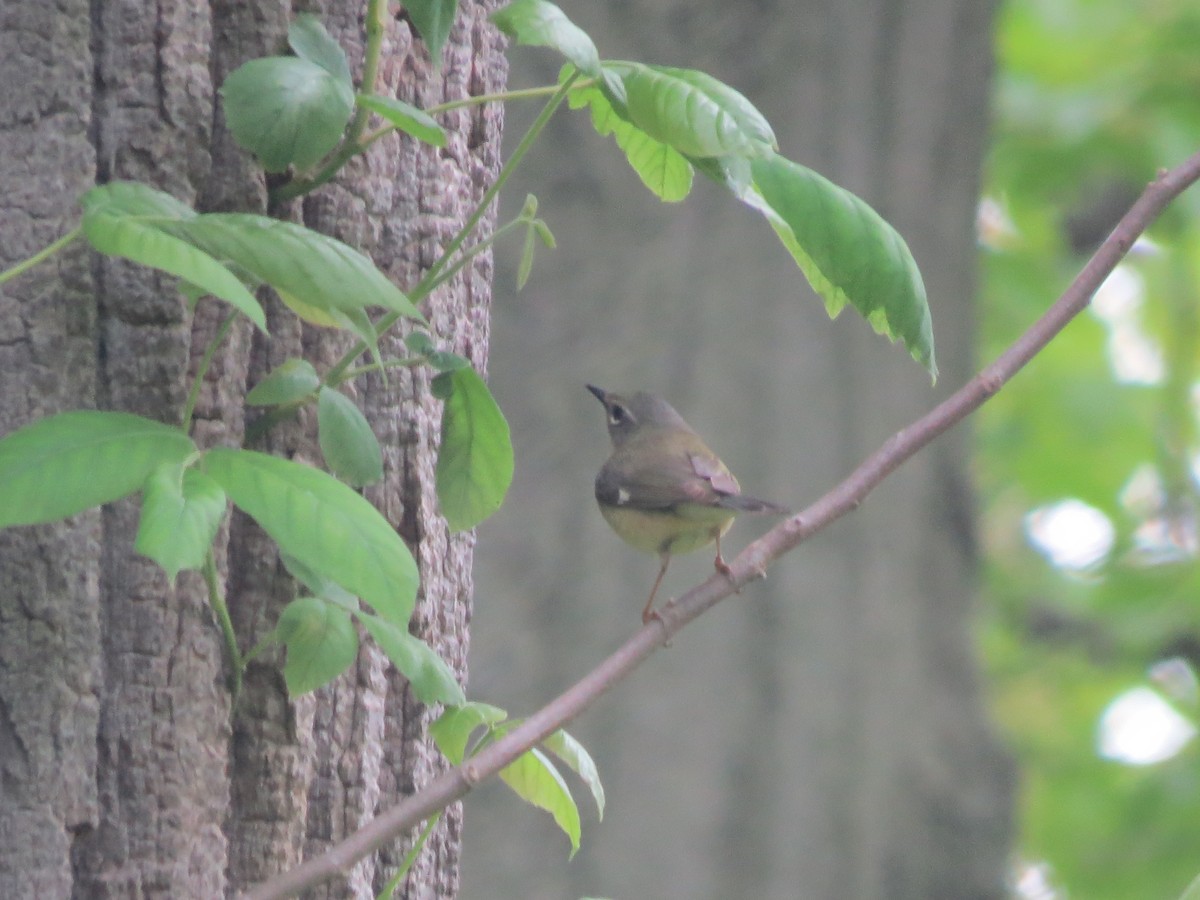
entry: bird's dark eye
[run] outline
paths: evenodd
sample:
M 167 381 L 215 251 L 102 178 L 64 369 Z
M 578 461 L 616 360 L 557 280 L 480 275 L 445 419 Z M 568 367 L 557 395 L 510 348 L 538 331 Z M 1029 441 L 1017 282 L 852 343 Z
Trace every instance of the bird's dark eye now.
M 615 425 L 619 425 L 629 420 L 629 415 L 626 409 L 620 404 L 613 404 L 610 410 L 609 418 L 611 423 Z

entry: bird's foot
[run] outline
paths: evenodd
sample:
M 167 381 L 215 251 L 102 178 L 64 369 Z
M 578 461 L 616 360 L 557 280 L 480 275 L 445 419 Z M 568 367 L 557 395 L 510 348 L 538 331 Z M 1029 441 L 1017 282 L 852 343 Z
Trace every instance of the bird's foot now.
M 714 561 L 714 566 L 715 570 L 726 578 L 731 584 L 735 593 L 740 595 L 741 591 L 735 582 L 731 568 L 719 554 Z
M 656 608 L 648 608 L 643 613 L 642 619 L 644 625 L 648 625 L 653 621 L 657 621 L 662 628 L 664 637 L 663 642 L 664 647 L 671 647 L 670 629 L 662 611 Z M 670 598 L 663 606 L 663 610 L 667 610 L 674 605 L 674 598 Z

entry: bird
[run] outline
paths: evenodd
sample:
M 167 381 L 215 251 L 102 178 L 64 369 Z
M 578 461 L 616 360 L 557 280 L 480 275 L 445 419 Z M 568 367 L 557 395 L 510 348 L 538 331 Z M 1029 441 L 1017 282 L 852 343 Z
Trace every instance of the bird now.
M 639 392 L 624 396 L 588 384 L 586 388 L 604 405 L 613 451 L 596 476 L 593 492 L 603 517 L 618 536 L 635 549 L 660 556 L 660 568 L 641 616 L 644 624 L 661 617 L 654 609 L 654 600 L 673 555 L 687 553 L 716 542 L 715 570 L 729 577 L 730 569 L 722 557 L 720 541 L 738 513 L 789 514 L 787 507 L 741 494 L 739 483 L 726 466 L 667 401 L 652 393 Z

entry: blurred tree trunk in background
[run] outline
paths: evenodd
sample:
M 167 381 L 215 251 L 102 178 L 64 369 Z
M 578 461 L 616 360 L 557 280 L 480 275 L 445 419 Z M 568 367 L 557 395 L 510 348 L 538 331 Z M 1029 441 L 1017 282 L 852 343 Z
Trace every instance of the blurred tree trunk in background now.
M 559 123 L 523 177 L 558 237 L 559 250 L 542 254 L 526 292 L 514 297 L 511 278 L 501 276 L 492 384 L 513 423 L 519 473 L 509 504 L 481 533 L 472 695 L 526 713 L 581 674 L 633 630 L 657 565 L 611 535 L 591 500 L 592 478 L 609 451 L 601 409 L 582 385 L 661 391 L 708 440 L 752 494 L 800 507 L 820 495 L 891 434 L 961 383 L 971 373 L 977 257 L 973 229 L 988 122 L 992 4 L 946 0 L 729 4 L 641 2 L 565 5 L 606 55 L 704 69 L 743 91 L 775 125 L 783 152 L 864 196 L 905 235 L 926 277 L 943 377 L 934 391 L 920 368 L 849 312 L 832 325 L 769 227 L 702 179 L 683 206 L 660 206 L 581 114 Z M 971 630 L 977 576 L 968 430 L 959 427 L 891 478 L 863 506 L 694 627 L 572 728 L 596 755 L 611 801 L 604 824 L 585 823 L 583 852 L 568 867 L 565 842 L 550 825 L 497 790 L 469 804 L 463 896 L 471 900 L 595 896 L 662 898 L 1002 898 L 1011 837 L 1012 770 L 986 718 Z M 664 589 L 675 594 L 711 573 L 711 557 L 700 553 L 675 562 Z M 529 50 L 515 61 L 538 74 L 512 79 L 515 87 L 552 76 L 555 66 Z M 733 553 L 765 527 L 744 519 L 727 538 Z
M 138 507 L 126 501 L 55 525 L 0 531 L 0 793 L 0 897 L 219 897 L 322 849 L 428 778 L 442 763 L 421 728 L 430 716 L 378 651 L 365 646 L 353 670 L 320 693 L 289 703 L 275 653 L 252 665 L 232 733 L 222 640 L 196 573 L 184 573 L 172 588 L 158 569 L 132 552 Z M 205 209 L 263 212 L 267 200 L 261 172 L 233 144 L 214 105 L 222 78 L 248 58 L 284 51 L 288 3 L 107 0 L 11 0 L 0 7 L 0 265 L 8 266 L 66 232 L 78 220 L 77 198 L 94 183 L 137 178 Z M 79 246 L 6 286 L 0 297 L 0 434 L 60 410 L 87 407 L 130 411 L 178 423 L 190 376 L 226 311 L 208 299 L 191 314 L 171 280 L 133 266 L 99 259 Z M 290 210 L 292 216 L 363 249 L 402 286 L 413 284 L 494 178 L 499 162 L 501 113 L 472 107 L 445 117 L 451 144 L 442 150 L 393 137 L 378 143 L 335 184 Z M 412 546 L 423 577 L 414 628 L 462 672 L 471 589 L 472 536 L 450 537 L 436 510 L 432 477 L 440 405 L 430 395 L 427 376 L 406 372 L 360 383 L 357 395 L 385 448 L 386 479 L 366 492 Z M 240 444 L 244 431 L 243 391 L 282 359 L 303 354 L 322 367 L 350 347 L 342 334 L 306 328 L 276 306 L 268 314 L 271 337 L 237 326 L 218 352 L 197 408 L 195 434 L 201 445 Z M 388 20 L 381 88 L 422 106 L 502 88 L 507 67 L 483 5 L 465 4 L 436 74 L 405 22 Z M 237 516 L 217 543 L 228 603 L 245 651 L 267 633 L 294 590 L 270 541 L 247 519 Z M 426 315 L 453 348 L 486 366 L 491 265 L 487 255 L 432 298 Z M 446 816 L 410 876 L 408 896 L 452 896 L 457 889 L 460 810 Z M 348 882 L 312 896 L 373 897 L 406 848 L 394 847 L 354 868 Z M 362 54 L 364 1 L 330 0 L 321 16 L 358 66 Z M 262 449 L 318 461 L 312 420 L 306 417 L 272 431 Z

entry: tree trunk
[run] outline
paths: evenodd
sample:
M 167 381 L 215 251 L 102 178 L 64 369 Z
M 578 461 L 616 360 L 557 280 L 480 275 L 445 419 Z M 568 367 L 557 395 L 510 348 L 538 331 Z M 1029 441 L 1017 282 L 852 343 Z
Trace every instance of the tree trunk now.
M 183 573 L 172 588 L 159 569 L 132 552 L 138 505 L 128 500 L 57 524 L 0 531 L 0 566 L 8 589 L 0 596 L 0 878 L 0 897 L 221 897 L 320 851 L 429 778 L 442 762 L 424 735 L 430 715 L 374 646 L 364 642 L 356 667 L 330 687 L 291 703 L 274 655 L 253 663 L 232 725 L 223 645 L 197 574 Z M 261 171 L 233 144 L 220 115 L 216 89 L 227 74 L 249 58 L 283 52 L 289 9 L 270 2 L 10 1 L 0 8 L 0 168 L 0 265 L 8 266 L 66 232 L 78 218 L 76 199 L 94 183 L 136 178 L 207 210 L 265 211 L 267 195 Z M 177 423 L 192 373 L 227 309 L 204 299 L 192 315 L 170 278 L 96 256 L 78 245 L 6 286 L 0 296 L 0 434 L 57 411 L 79 408 L 125 410 Z M 460 109 L 442 118 L 451 142 L 441 150 L 394 137 L 380 141 L 328 188 L 277 213 L 334 235 L 369 254 L 401 287 L 412 285 L 474 206 L 498 171 L 501 113 L 491 106 Z M 432 477 L 440 413 L 424 372 L 358 381 L 357 396 L 385 449 L 385 479 L 366 493 L 402 534 L 419 562 L 422 586 L 412 626 L 465 678 L 473 536 L 450 536 L 436 509 Z M 321 368 L 350 346 L 342 334 L 300 325 L 282 307 L 268 303 L 270 338 L 239 323 L 219 349 L 201 393 L 193 435 L 202 446 L 242 444 L 246 421 L 244 391 L 281 360 L 302 354 Z M 485 22 L 486 4 L 464 3 L 437 73 L 406 20 L 388 20 L 380 89 L 422 106 L 502 88 L 507 73 L 497 32 Z M 295 590 L 272 545 L 252 522 L 236 514 L 218 539 L 221 578 L 244 652 L 266 634 Z M 486 254 L 430 299 L 424 311 L 446 346 L 486 366 L 491 263 Z M 457 892 L 461 812 L 446 815 L 408 878 L 405 897 L 450 897 Z M 397 845 L 362 863 L 321 896 L 374 897 L 407 849 Z M 330 0 L 321 16 L 357 67 L 362 62 L 364 2 Z M 310 415 L 273 430 L 259 448 L 319 463 Z
M 472 663 L 478 694 L 518 713 L 533 708 L 631 632 L 657 564 L 626 547 L 606 528 L 591 498 L 591 479 L 609 451 L 601 409 L 582 387 L 586 381 L 615 390 L 651 389 L 666 395 L 734 470 L 747 493 L 800 507 L 817 498 L 886 438 L 963 381 L 971 371 L 976 252 L 973 225 L 986 137 L 992 6 L 939 0 L 875 0 L 857 3 L 627 3 L 571 6 L 569 12 L 610 56 L 704 69 L 743 91 L 774 123 L 784 153 L 866 197 L 906 237 L 927 280 L 942 376 L 937 389 L 900 348 L 890 347 L 850 311 L 832 325 L 768 227 L 702 178 L 687 203 L 669 208 L 649 197 L 612 146 L 578 114 L 539 151 L 543 176 L 516 187 L 537 191 L 560 249 L 542 256 L 520 300 L 497 307 L 493 387 L 513 423 L 519 468 L 509 504 L 481 533 L 479 575 L 491 599 L 479 609 Z M 610 796 L 604 824 L 585 823 L 583 849 L 568 869 L 563 842 L 539 821 L 534 839 L 518 844 L 505 823 L 527 814 L 501 793 L 478 798 L 468 825 L 465 897 L 558 897 L 1003 898 L 1009 841 L 1012 771 L 988 725 L 970 633 L 977 573 L 967 431 L 959 428 L 896 473 L 863 507 L 691 628 L 625 687 L 572 727 L 595 755 Z M 711 574 L 711 559 L 699 554 L 674 561 L 660 597 L 677 593 Z M 765 527 L 743 519 L 723 542 L 734 553 Z

